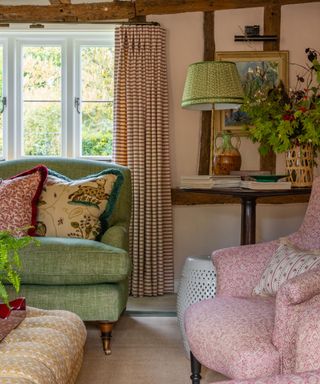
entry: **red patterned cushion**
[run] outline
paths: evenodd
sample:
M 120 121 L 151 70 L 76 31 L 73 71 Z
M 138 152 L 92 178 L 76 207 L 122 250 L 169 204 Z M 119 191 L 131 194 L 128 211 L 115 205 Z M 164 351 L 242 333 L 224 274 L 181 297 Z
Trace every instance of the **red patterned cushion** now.
M 36 218 L 37 214 L 37 203 L 45 180 L 47 176 L 47 167 L 40 165 L 31 169 L 5 180 L 1 180 L 0 185 L 0 230 L 12 230 L 16 236 L 34 235 L 35 231 Z M 30 227 L 32 228 L 23 229 L 23 228 Z

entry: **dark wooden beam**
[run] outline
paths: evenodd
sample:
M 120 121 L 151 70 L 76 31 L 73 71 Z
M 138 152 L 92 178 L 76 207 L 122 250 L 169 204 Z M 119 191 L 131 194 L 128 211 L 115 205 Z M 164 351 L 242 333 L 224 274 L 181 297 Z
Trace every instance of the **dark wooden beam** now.
M 278 51 L 280 48 L 280 38 L 281 16 L 281 6 L 272 4 L 273 5 L 268 5 L 264 7 L 264 35 L 275 35 L 279 38 L 275 41 L 264 41 L 263 46 L 264 51 Z
M 264 42 L 263 47 L 264 51 L 278 51 L 280 44 L 280 37 L 281 15 L 281 6 L 278 4 L 269 4 L 264 7 L 264 35 L 275 35 L 279 37 L 276 41 Z M 268 155 L 260 156 L 260 169 L 265 171 L 269 171 L 272 173 L 276 173 L 276 156 L 273 151 L 269 151 Z
M 24 22 L 28 23 L 41 22 L 64 22 L 72 20 L 77 22 L 100 21 L 106 20 L 129 19 L 136 17 L 134 8 L 131 2 L 125 1 L 120 1 L 118 2 L 88 3 L 82 4 L 66 4 L 43 6 L 30 5 L 12 6 L 0 6 L 0 22 Z
M 167 14 L 187 12 L 193 12 L 200 11 L 207 12 L 219 10 L 256 7 L 263 7 L 268 4 L 286 5 L 287 4 L 297 4 L 311 2 L 316 2 L 319 0 L 272 0 L 267 1 L 261 0 L 135 0 L 137 15 L 163 14 Z
M 212 139 L 211 136 L 211 129 L 212 111 L 203 111 L 202 114 L 201 130 L 200 145 L 200 151 L 198 171 L 198 175 L 209 175 L 211 168 L 210 162 L 211 156 L 210 157 L 211 146 L 210 144 Z M 205 12 L 204 15 L 203 31 L 204 39 L 204 53 L 203 58 L 205 61 L 210 60 L 214 60 L 215 51 L 214 32 L 214 12 Z
M 49 0 L 51 5 L 66 4 L 70 4 L 71 2 L 71 0 Z
M 51 4 L 46 6 L 30 5 L 9 6 L 5 5 L 0 6 L 0 22 L 24 22 L 28 23 L 37 22 L 65 22 L 69 20 L 83 22 L 116 20 L 125 19 L 125 20 L 140 16 L 145 16 L 159 14 L 169 14 L 189 12 L 212 12 L 217 10 L 258 7 L 264 7 L 267 5 L 278 5 L 297 4 L 313 2 L 317 2 L 320 0 L 271 0 L 267 1 L 259 0 L 149 0 L 119 1 L 115 0 L 111 2 L 71 4 L 70 0 L 50 0 Z

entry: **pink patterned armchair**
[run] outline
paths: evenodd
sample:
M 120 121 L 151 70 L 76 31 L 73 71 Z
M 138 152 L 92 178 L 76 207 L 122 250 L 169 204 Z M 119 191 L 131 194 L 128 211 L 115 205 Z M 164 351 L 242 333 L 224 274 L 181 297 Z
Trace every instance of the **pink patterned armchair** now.
M 252 291 L 259 281 L 271 258 L 279 246 L 279 241 L 228 248 L 215 251 L 211 256 L 217 271 L 217 294 L 215 298 L 199 302 L 190 306 L 185 313 L 185 329 L 191 351 L 192 384 L 199 384 L 201 364 L 236 380 L 246 379 L 316 370 L 320 368 L 320 269 L 318 268 L 305 272 L 283 283 L 274 297 L 253 296 Z M 302 249 L 320 249 L 320 176 L 314 180 L 306 215 L 299 230 L 286 238 L 288 242 Z M 245 381 L 242 383 L 254 383 L 254 381 Z M 285 383 L 282 381 L 272 381 L 275 383 Z M 267 384 L 271 381 L 260 381 Z
M 293 374 L 279 375 L 270 376 L 262 378 L 252 379 L 237 380 L 225 381 L 220 381 L 219 384 L 320 384 L 320 370 L 313 370 L 315 371 L 310 371 Z M 216 382 L 211 384 L 218 384 Z

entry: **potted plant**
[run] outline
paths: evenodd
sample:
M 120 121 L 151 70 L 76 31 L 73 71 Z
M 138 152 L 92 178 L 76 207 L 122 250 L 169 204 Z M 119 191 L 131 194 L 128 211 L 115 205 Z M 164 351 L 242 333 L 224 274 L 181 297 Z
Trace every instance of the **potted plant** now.
M 292 89 L 286 90 L 282 82 L 277 87 L 257 89 L 251 97 L 246 97 L 242 109 L 249 116 L 250 122 L 246 127 L 247 132 L 252 141 L 260 143 L 259 150 L 261 154 L 266 154 L 270 150 L 279 153 L 287 152 L 286 167 L 288 171 L 288 175 L 294 186 L 304 186 L 312 184 L 312 171 L 314 164 L 314 156 L 320 147 L 320 65 L 317 51 L 308 47 L 305 51 L 307 56 L 308 64 L 300 66 L 303 74 L 297 75 L 296 86 Z
M 12 232 L 4 230 L 0 230 L 0 318 L 6 318 L 10 313 L 9 296 L 6 284 L 12 285 L 15 291 L 18 293 L 20 289 L 20 277 L 21 263 L 19 255 L 19 250 L 25 247 L 30 243 L 35 241 L 35 239 L 29 236 L 21 237 L 15 237 Z

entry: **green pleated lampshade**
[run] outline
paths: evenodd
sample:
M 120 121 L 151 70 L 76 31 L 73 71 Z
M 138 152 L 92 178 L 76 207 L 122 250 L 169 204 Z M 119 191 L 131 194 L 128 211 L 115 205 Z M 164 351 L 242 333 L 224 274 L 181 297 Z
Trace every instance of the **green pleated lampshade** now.
M 182 99 L 182 107 L 196 110 L 227 109 L 236 109 L 242 104 L 244 95 L 236 65 L 234 62 L 218 61 L 205 61 L 192 64 L 189 66 Z

